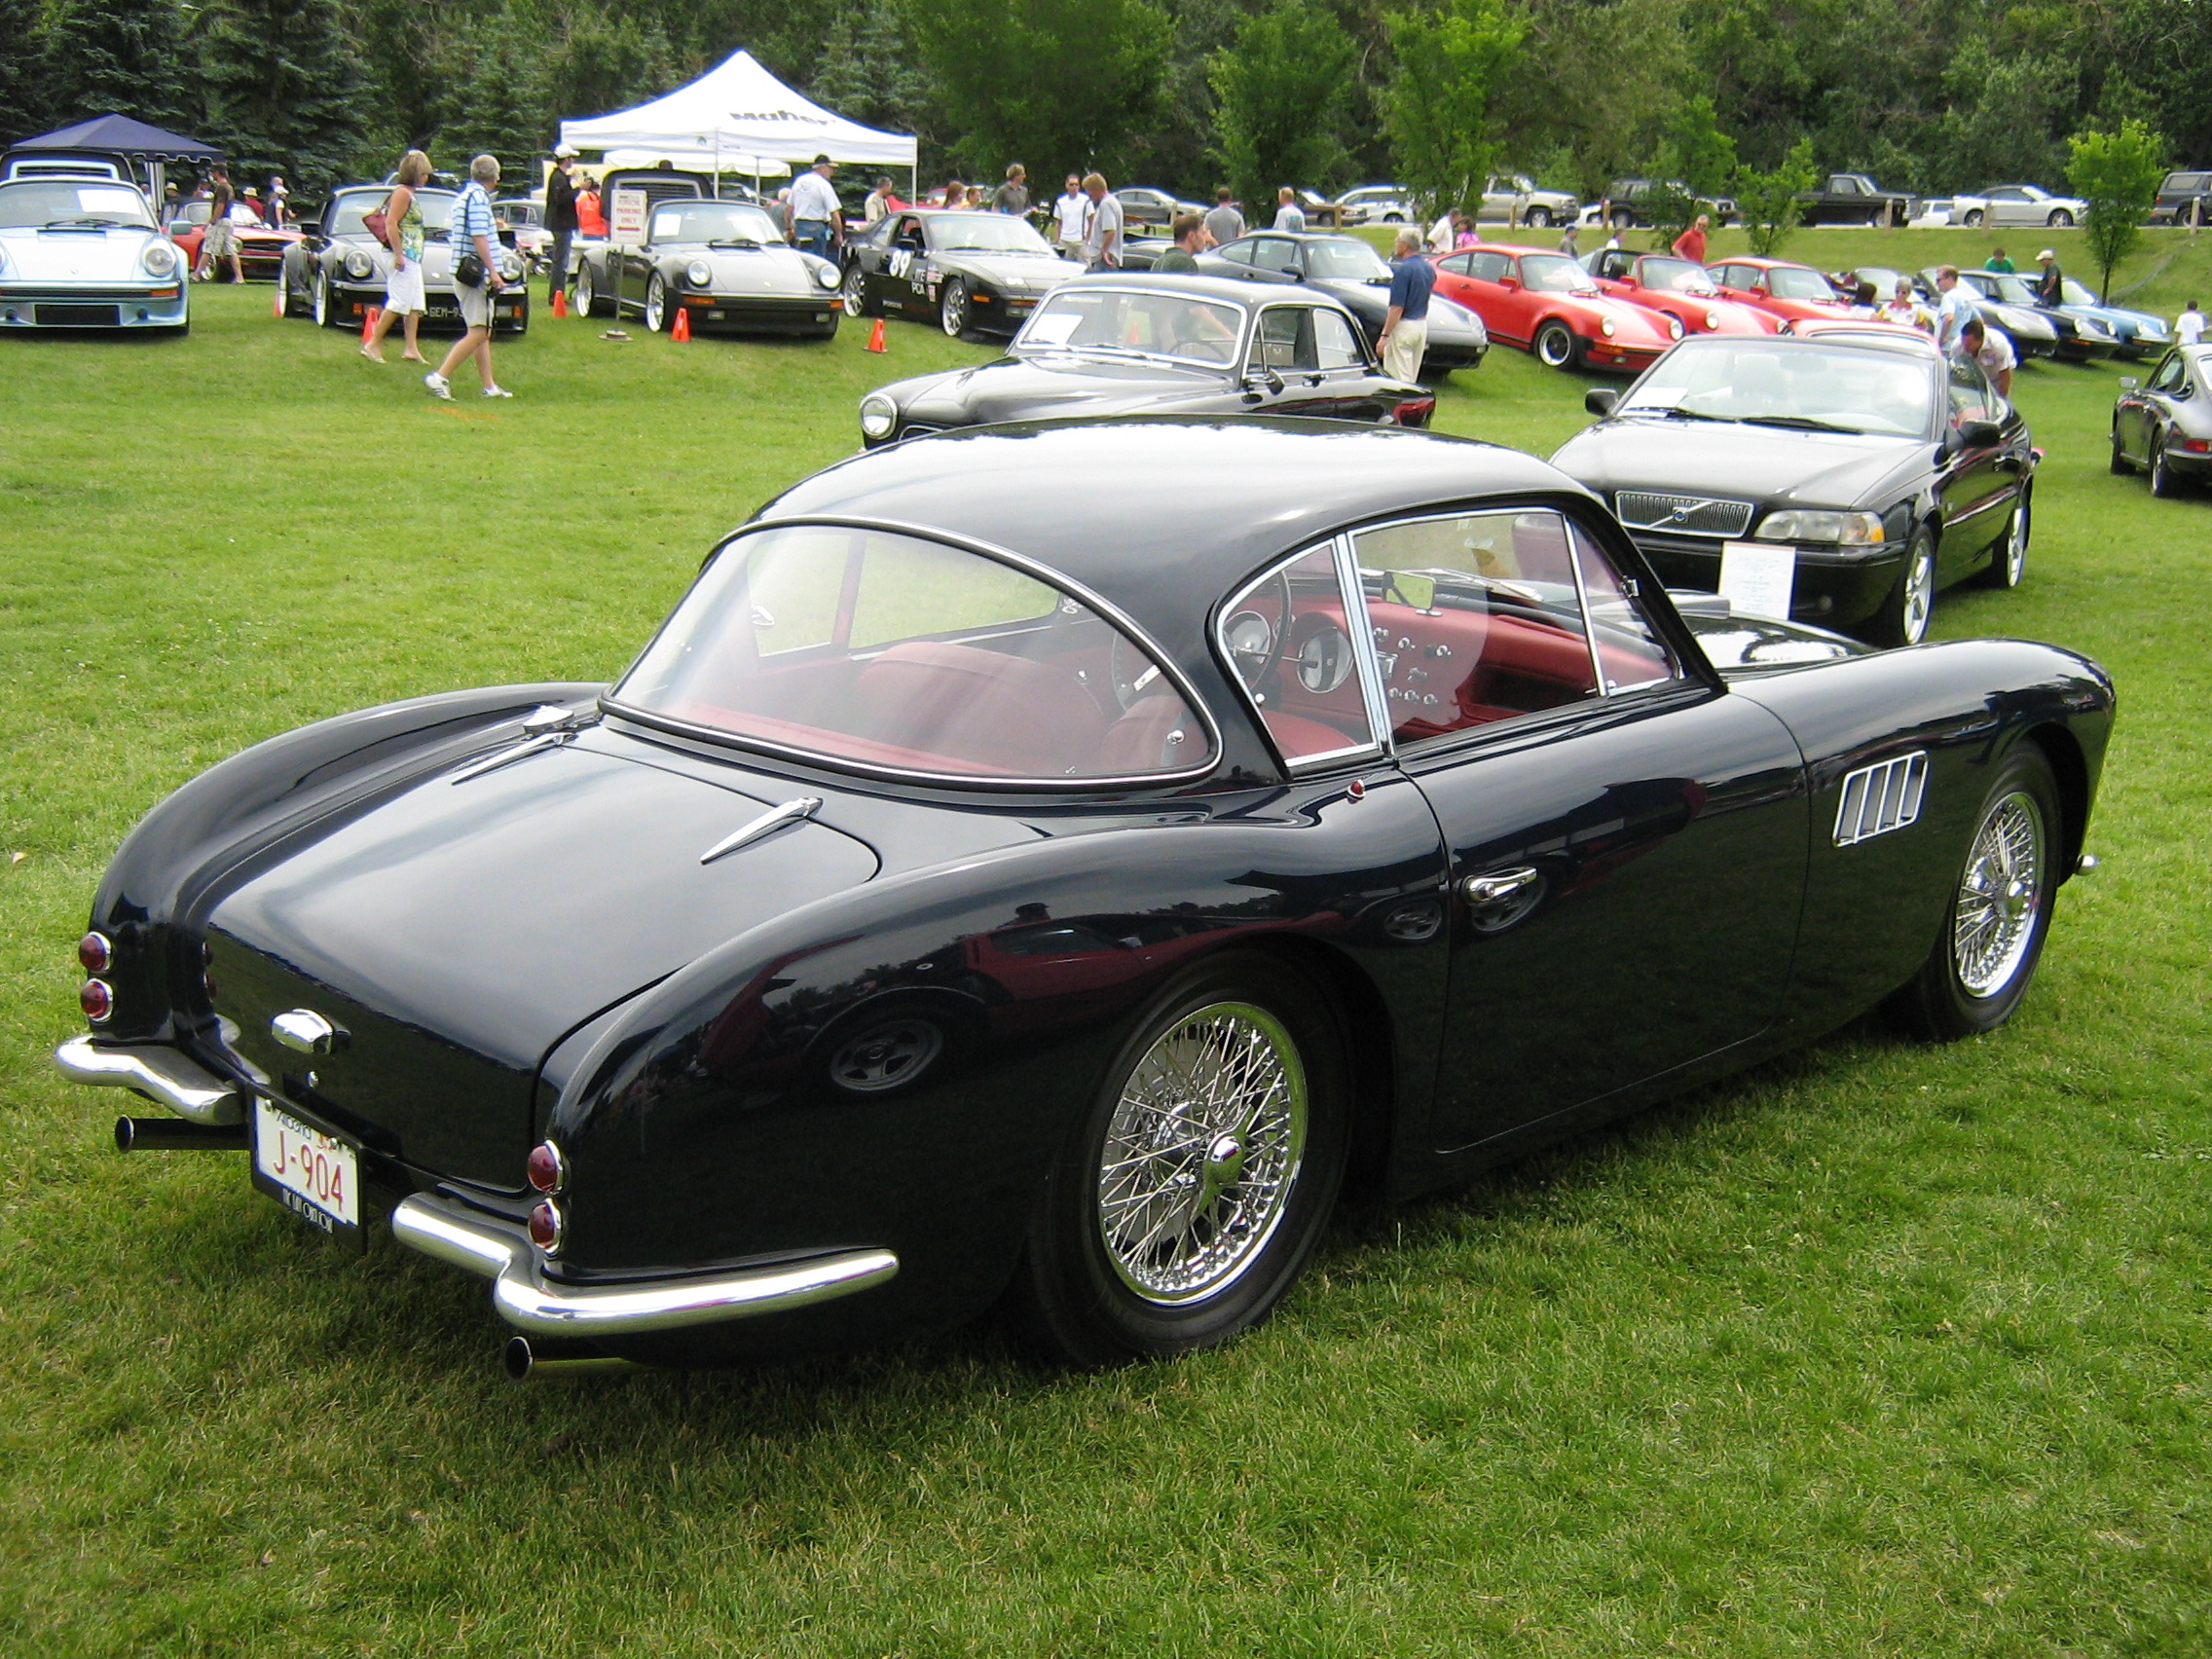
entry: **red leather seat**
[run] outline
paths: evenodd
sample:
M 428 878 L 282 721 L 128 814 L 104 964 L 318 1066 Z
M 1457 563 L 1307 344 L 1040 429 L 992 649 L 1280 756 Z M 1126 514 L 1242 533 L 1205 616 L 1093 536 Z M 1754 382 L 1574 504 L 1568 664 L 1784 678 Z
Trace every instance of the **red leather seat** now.
M 1043 778 L 1096 773 L 1107 721 L 1091 696 L 1067 673 L 1029 659 L 963 645 L 935 642 L 910 642 L 888 648 L 860 674 L 855 689 L 856 730 L 877 741 L 967 760 L 980 770 Z

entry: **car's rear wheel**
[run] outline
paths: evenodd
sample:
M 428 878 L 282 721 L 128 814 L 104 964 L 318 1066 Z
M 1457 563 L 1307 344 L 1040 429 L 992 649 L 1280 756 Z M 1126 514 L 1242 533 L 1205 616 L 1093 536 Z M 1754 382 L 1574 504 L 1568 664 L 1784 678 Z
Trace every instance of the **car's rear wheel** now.
M 875 314 L 876 308 L 871 305 L 867 295 L 865 272 L 859 263 L 855 263 L 845 274 L 840 290 L 840 303 L 846 315 L 859 320 Z
M 2151 492 L 2155 497 L 2171 498 L 2181 494 L 2181 481 L 2170 464 L 2165 434 L 2161 432 L 2154 436 L 2149 454 L 2147 469 L 2149 474 Z
M 1873 632 L 1876 643 L 1891 646 L 1914 645 L 1926 639 L 1936 599 L 1936 563 L 1935 539 L 1925 525 L 1916 528 L 1908 544 L 1905 561 L 1896 585 L 1877 616 Z
M 2009 591 L 2019 586 L 2024 577 L 2032 527 L 2032 494 L 2030 488 L 2023 488 L 2016 499 L 2005 535 L 1993 554 L 1991 564 L 1981 577 L 1985 585 Z
M 2053 209 L 2046 220 L 2048 228 L 2071 228 L 2075 222 L 2074 216 L 2071 211 L 2063 209 Z
M 947 281 L 941 293 L 940 309 L 940 325 L 947 336 L 957 338 L 966 332 L 971 320 L 971 301 L 969 288 L 964 279 L 956 277 Z
M 667 289 L 664 278 L 656 272 L 648 281 L 643 316 L 644 324 L 648 332 L 660 333 L 668 322 Z
M 1553 319 L 1540 326 L 1532 342 L 1532 351 L 1539 361 L 1552 368 L 1562 369 L 1570 368 L 1578 356 L 1579 342 L 1571 329 L 1563 321 Z
M 1610 222 L 1611 228 L 1617 231 L 1634 228 L 1636 222 L 1634 212 L 1626 208 L 1616 208 L 1611 211 Z
M 1179 1354 L 1228 1342 L 1266 1317 L 1301 1274 L 1333 1206 L 1346 1164 L 1349 1124 L 1349 1077 L 1339 1013 L 1304 976 L 1264 955 L 1231 952 L 1192 970 L 1161 995 L 1123 1044 L 1046 1181 L 1011 1297 L 1011 1311 L 1026 1336 L 1059 1356 L 1084 1366 Z
M 1967 228 L 1979 228 L 1983 225 L 1985 216 L 1983 210 L 1977 209 L 1969 209 L 1963 217 L 1962 224 Z
M 2052 769 L 2040 747 L 2023 741 L 2003 764 L 1980 808 L 1935 944 L 1916 976 L 1892 998 L 1891 1008 L 1914 1032 L 1932 1041 L 1949 1041 L 1993 1030 L 2011 1016 L 2031 982 L 2047 931 L 2058 875 L 2060 811 Z

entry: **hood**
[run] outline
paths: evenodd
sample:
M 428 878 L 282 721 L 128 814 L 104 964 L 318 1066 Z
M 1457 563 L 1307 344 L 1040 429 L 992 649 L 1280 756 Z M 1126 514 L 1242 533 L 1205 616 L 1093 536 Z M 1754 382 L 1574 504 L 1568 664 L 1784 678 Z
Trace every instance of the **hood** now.
M 2058 339 L 2058 331 L 2047 318 L 2030 310 L 2000 302 L 1984 301 L 1979 308 L 1995 322 L 2015 337 L 2050 341 Z
M 1018 419 L 1041 419 L 1059 412 L 1062 405 L 1080 405 L 1085 414 L 1108 414 L 1154 406 L 1180 393 L 1217 393 L 1226 383 L 1228 370 L 1054 353 L 1035 358 L 1010 356 L 973 368 L 885 388 L 900 403 L 906 418 L 923 423 L 986 424 Z
M 1868 504 L 1885 483 L 1919 452 L 1933 448 L 1933 440 L 1807 432 L 1639 418 L 1602 421 L 1571 439 L 1551 457 L 1552 463 L 1592 489 L 1607 496 L 1621 489 L 1701 494 L 1772 505 L 1789 504 L 1847 509 Z
M 5 248 L 9 279 L 20 281 L 143 284 L 173 283 L 182 269 L 181 262 L 163 278 L 148 275 L 139 261 L 148 243 L 165 240 L 160 232 L 142 226 L 118 229 L 43 230 L 32 227 L 0 232 L 0 246 Z
M 1085 272 L 1083 265 L 1054 256 L 950 252 L 938 257 L 957 267 L 955 274 L 973 274 L 1004 291 L 1022 294 L 1041 294 Z
M 237 1028 L 238 1054 L 273 1075 L 317 1071 L 305 1101 L 381 1149 L 441 1173 L 499 1186 L 519 1186 L 535 1068 L 549 1049 L 576 1025 L 763 921 L 873 878 L 879 863 L 866 843 L 808 822 L 702 866 L 704 852 L 781 802 L 593 748 L 588 738 L 457 782 L 453 769 L 434 774 L 354 817 L 313 832 L 230 890 L 208 921 L 216 1012 Z M 312 1008 L 351 1034 L 346 1051 L 309 1059 L 274 1044 L 270 1017 L 294 1007 Z
M 669 251 L 668 262 L 680 268 L 695 260 L 707 262 L 714 274 L 714 289 L 722 293 L 818 296 L 827 304 L 834 300 L 834 289 L 825 289 L 813 275 L 818 262 L 794 247 L 768 244 L 756 248 L 702 246 Z

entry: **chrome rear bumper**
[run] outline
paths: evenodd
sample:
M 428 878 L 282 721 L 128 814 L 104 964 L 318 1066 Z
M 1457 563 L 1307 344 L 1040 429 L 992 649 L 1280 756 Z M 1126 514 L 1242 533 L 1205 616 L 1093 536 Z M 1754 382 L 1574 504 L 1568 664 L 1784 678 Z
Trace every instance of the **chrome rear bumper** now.
M 87 1085 L 128 1087 L 153 1098 L 191 1122 L 213 1125 L 239 1124 L 244 1118 L 238 1087 L 209 1073 L 175 1049 L 164 1047 L 101 1047 L 90 1036 L 79 1036 L 59 1045 L 53 1055 L 57 1068 L 72 1081 Z
M 657 1332 L 794 1310 L 884 1283 L 898 1273 L 898 1258 L 886 1249 L 851 1250 L 801 1261 L 718 1273 L 612 1285 L 568 1286 L 543 1278 L 536 1253 L 520 1229 L 442 1198 L 419 1194 L 404 1198 L 390 1215 L 391 1230 L 401 1243 L 493 1280 L 493 1307 L 509 1324 L 530 1335 L 592 1340 Z

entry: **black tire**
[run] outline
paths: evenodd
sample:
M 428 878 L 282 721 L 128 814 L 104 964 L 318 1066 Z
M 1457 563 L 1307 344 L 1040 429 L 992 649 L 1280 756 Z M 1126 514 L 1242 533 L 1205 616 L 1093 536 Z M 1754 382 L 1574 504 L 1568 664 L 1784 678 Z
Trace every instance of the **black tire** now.
M 649 278 L 641 318 L 647 332 L 659 333 L 671 327 L 674 313 L 668 303 L 667 285 L 661 275 L 657 272 Z
M 1553 222 L 1550 210 L 1546 207 L 1539 205 L 1532 205 L 1525 212 L 1524 223 L 1530 228 L 1549 228 Z
M 2153 436 L 2147 461 L 2151 492 L 2155 497 L 2170 498 L 2182 494 L 2182 482 L 2169 463 L 2167 457 L 2166 435 L 2161 431 Z
M 2016 589 L 2024 579 L 2032 532 L 2032 487 L 2023 487 L 2009 519 L 2006 534 L 1993 547 L 1990 564 L 1980 576 L 1982 585 L 2001 590 Z
M 1915 528 L 1897 582 L 1868 630 L 1874 644 L 1892 647 L 1917 645 L 1926 638 L 1936 603 L 1936 554 L 1935 537 L 1924 524 Z
M 1984 222 L 1984 212 L 1980 209 L 1970 209 L 1963 216 L 1962 223 L 1966 228 L 1974 229 L 1980 228 Z
M 940 295 L 940 322 L 947 337 L 958 339 L 965 333 L 972 320 L 972 309 L 968 285 L 964 279 L 955 277 L 947 281 Z
M 2055 781 L 2047 757 L 2034 742 L 2022 741 L 2002 764 L 1976 815 L 1936 940 L 1917 974 L 1890 999 L 1889 1010 L 1909 1031 L 1929 1041 L 1946 1042 L 1993 1030 L 2010 1018 L 2033 978 L 2047 931 L 2057 885 L 2063 823 Z
M 2109 461 L 2109 471 L 2118 476 L 2131 476 L 2135 469 L 2133 463 L 2125 457 L 2117 422 L 2112 429 Z
M 2046 222 L 2048 228 L 2071 228 L 2075 222 L 2073 212 L 2063 209 L 2054 209 L 2049 215 Z
M 1634 229 L 1637 221 L 1633 209 L 1618 206 L 1611 211 L 1609 223 L 1612 229 L 1618 231 Z
M 1531 342 L 1531 353 L 1546 366 L 1563 370 L 1572 369 L 1579 359 L 1581 343 L 1567 324 L 1555 318 L 1547 321 L 1538 328 Z
M 578 315 L 588 318 L 603 314 L 604 308 L 590 265 L 580 263 L 575 277 L 575 311 Z
M 1007 1307 L 1020 1335 L 1057 1358 L 1085 1367 L 1182 1354 L 1229 1342 L 1267 1317 L 1302 1273 L 1335 1203 L 1348 1154 L 1350 1080 L 1340 1012 L 1307 977 L 1263 955 L 1231 951 L 1196 967 L 1170 985 L 1134 1024 L 1045 1181 Z M 1240 1130 L 1192 1118 L 1198 1104 L 1176 1089 L 1166 1109 L 1124 1095 L 1142 1069 L 1154 1088 L 1207 1064 L 1211 1042 L 1242 1052 L 1241 1077 L 1266 1079 L 1263 1105 Z M 1150 1151 L 1127 1153 L 1148 1111 Z M 1255 1162 L 1280 1176 L 1271 1187 L 1251 1173 Z M 1200 1195 L 1178 1222 L 1188 1190 L 1196 1183 Z M 1242 1117 L 1248 1099 L 1218 1110 Z M 1124 1231 L 1110 1238 L 1117 1204 Z M 1133 1195 L 1151 1182 L 1151 1202 Z M 1303 1140 L 1291 1125 L 1303 1115 Z
M 864 319 L 880 314 L 880 307 L 869 299 L 866 292 L 865 272 L 862 266 L 856 261 L 845 274 L 840 286 L 839 301 L 845 314 L 856 319 Z

